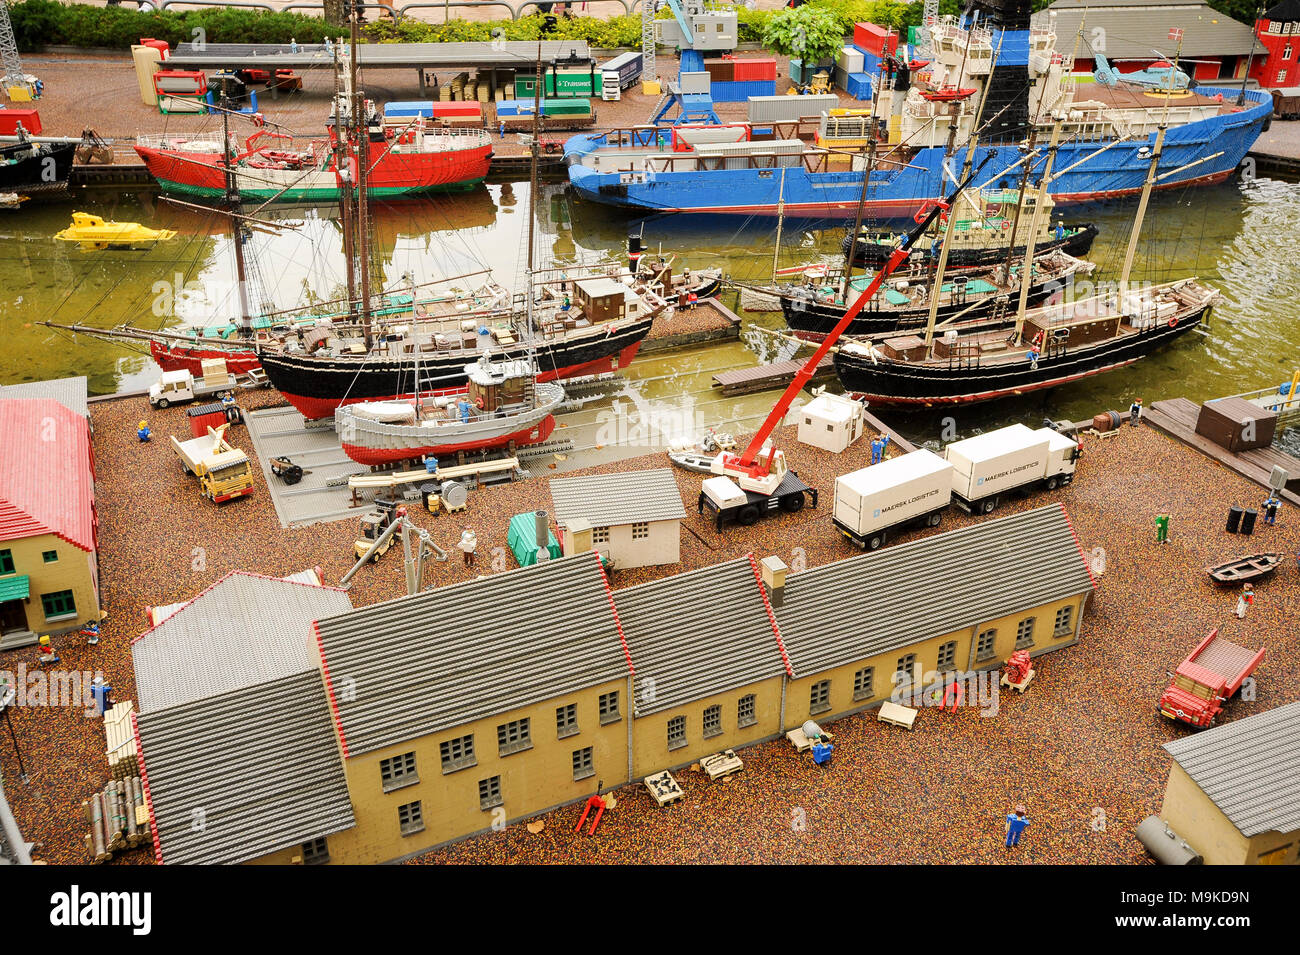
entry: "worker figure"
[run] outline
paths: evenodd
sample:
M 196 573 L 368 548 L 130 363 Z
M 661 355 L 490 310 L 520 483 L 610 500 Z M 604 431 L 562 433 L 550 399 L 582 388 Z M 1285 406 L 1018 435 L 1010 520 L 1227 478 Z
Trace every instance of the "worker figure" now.
M 819 736 L 813 745 L 812 752 L 814 764 L 826 769 L 830 766 L 832 758 L 834 747 L 825 736 Z
M 38 647 L 39 651 L 38 662 L 42 664 L 47 664 L 58 663 L 61 659 L 52 646 L 49 635 L 39 637 Z
M 147 421 L 141 420 L 138 425 L 137 432 L 138 440 L 142 443 L 146 443 L 151 441 L 152 433 Z
M 476 535 L 474 531 L 466 528 L 462 533 L 461 539 L 456 546 L 462 550 L 464 566 L 473 568 L 477 546 Z
M 882 459 L 887 452 L 890 441 L 890 437 L 889 433 L 883 433 L 880 438 L 882 446 Z
M 89 622 L 79 630 L 80 634 L 86 637 L 86 641 L 88 645 L 97 645 L 100 637 L 100 628 L 98 622 Z
M 1273 525 L 1280 509 L 1280 501 L 1276 495 L 1271 495 L 1263 504 L 1264 515 L 1263 522 L 1268 525 Z
M 1139 427 L 1142 409 L 1142 398 L 1136 398 L 1130 406 L 1129 411 L 1130 425 L 1133 427 Z
M 883 442 L 880 438 L 872 439 L 871 446 L 871 465 L 880 464 L 883 458 L 884 448 Z
M 431 455 L 424 458 L 424 465 L 426 472 L 431 475 L 436 475 L 438 468 L 438 459 L 434 456 Z
M 688 292 L 687 301 L 687 309 L 692 310 L 696 307 L 697 301 L 697 295 L 694 291 Z
M 1155 517 L 1156 531 L 1156 544 L 1166 544 L 1169 542 L 1168 537 L 1168 533 L 1170 518 L 1169 514 L 1160 514 Z
M 1026 815 L 1026 808 L 1022 805 L 1017 805 L 1012 813 L 1008 814 L 1006 818 L 1006 847 L 1009 848 L 1018 845 L 1021 835 L 1031 822 Z
M 1064 238 L 1066 234 L 1066 231 L 1062 221 L 1058 221 L 1055 228 L 1055 236 L 1058 240 Z
M 1038 362 L 1040 354 L 1036 346 L 1032 346 L 1027 353 L 1027 358 L 1030 364 L 1031 370 L 1037 370 L 1038 366 Z
M 112 691 L 112 686 L 105 683 L 102 676 L 94 676 L 91 685 L 91 695 L 94 716 L 101 716 L 114 706 L 111 699 Z
M 502 140 L 506 137 L 506 125 L 503 119 L 499 124 L 499 133 Z
M 569 311 L 571 307 L 571 301 L 570 296 L 566 294 L 563 299 L 563 303 L 561 307 L 561 311 Z
M 1245 617 L 1247 608 L 1253 605 L 1254 594 L 1252 584 L 1246 583 L 1241 594 L 1239 596 L 1236 609 L 1236 615 L 1240 620 Z

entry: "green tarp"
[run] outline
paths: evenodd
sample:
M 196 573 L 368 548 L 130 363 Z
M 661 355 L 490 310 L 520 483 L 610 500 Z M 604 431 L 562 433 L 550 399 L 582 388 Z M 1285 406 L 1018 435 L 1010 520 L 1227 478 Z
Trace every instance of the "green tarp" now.
M 536 519 L 533 511 L 512 516 L 508 529 L 508 544 L 520 566 L 529 566 L 537 563 L 537 554 L 540 549 L 536 542 Z M 548 528 L 548 553 L 551 558 L 559 558 L 561 554 L 560 544 Z

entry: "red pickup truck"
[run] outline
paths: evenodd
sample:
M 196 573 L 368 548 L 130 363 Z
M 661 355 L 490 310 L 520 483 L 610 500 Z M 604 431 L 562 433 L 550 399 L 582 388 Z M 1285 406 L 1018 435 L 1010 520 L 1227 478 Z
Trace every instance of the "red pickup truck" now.
M 1264 658 L 1265 650 L 1251 651 L 1219 637 L 1217 627 L 1200 643 L 1178 667 L 1160 699 L 1157 710 L 1165 716 L 1201 729 L 1212 725 L 1228 699 L 1232 697 Z

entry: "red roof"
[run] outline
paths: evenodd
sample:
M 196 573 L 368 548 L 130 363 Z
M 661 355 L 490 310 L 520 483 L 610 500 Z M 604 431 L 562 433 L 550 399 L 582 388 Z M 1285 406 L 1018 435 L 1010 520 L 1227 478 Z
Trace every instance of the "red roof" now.
M 88 420 L 52 399 L 1 399 L 0 404 L 0 542 L 51 533 L 86 551 L 94 551 L 97 527 Z

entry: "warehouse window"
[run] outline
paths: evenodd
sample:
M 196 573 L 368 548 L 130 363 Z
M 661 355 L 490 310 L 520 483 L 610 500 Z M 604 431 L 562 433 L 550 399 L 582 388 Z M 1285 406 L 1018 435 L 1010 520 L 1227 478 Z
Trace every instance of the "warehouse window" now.
M 328 863 L 330 859 L 327 840 L 324 836 L 300 844 L 303 865 L 315 865 Z
M 1058 638 L 1070 634 L 1072 630 L 1073 616 L 1073 606 L 1066 606 L 1059 609 L 1056 614 L 1053 636 Z
M 562 739 L 577 734 L 579 730 L 577 720 L 577 709 L 576 704 L 568 704 L 556 708 L 557 738 Z
M 648 522 L 639 522 L 631 524 L 631 536 L 633 540 L 649 539 L 650 534 Z
M 497 732 L 499 753 L 502 757 L 532 748 L 530 732 L 530 717 L 517 720 L 497 725 Z
M 739 698 L 737 710 L 737 724 L 739 728 L 745 728 L 753 725 L 757 723 L 756 712 L 756 698 L 754 694 L 750 694 Z
M 669 719 L 667 726 L 667 742 L 669 751 L 681 748 L 687 745 L 686 728 L 686 716 L 678 716 Z
M 703 734 L 704 738 L 711 738 L 722 734 L 723 730 L 722 726 L 721 705 L 714 705 L 706 708 L 703 715 Z
M 402 836 L 409 836 L 424 830 L 424 824 L 422 814 L 421 802 L 418 800 L 398 807 L 398 811 L 400 832 Z
M 874 694 L 874 667 L 866 667 L 857 671 L 854 676 L 854 688 L 853 697 L 855 701 L 870 699 Z
M 71 589 L 48 594 L 43 594 L 41 598 L 45 616 L 47 620 L 52 620 L 76 615 L 76 609 L 74 597 Z
M 572 752 L 573 779 L 577 781 L 595 775 L 593 751 L 593 747 L 589 746 Z
M 814 715 L 831 710 L 830 697 L 830 680 L 823 680 L 811 685 L 809 715 Z
M 914 677 L 916 658 L 916 654 L 906 654 L 898 659 L 894 679 L 895 685 L 900 686 L 911 683 Z
M 53 563 L 58 561 L 58 554 L 57 550 L 52 550 L 48 551 L 44 551 L 42 555 L 44 563 Z
M 486 811 L 502 805 L 503 801 L 501 789 L 501 777 L 497 775 L 486 779 L 480 780 L 478 785 L 479 789 L 480 809 Z
M 418 783 L 419 779 L 416 769 L 416 756 L 414 752 L 409 752 L 397 756 L 381 760 L 380 764 L 382 788 L 384 792 L 388 792 Z
M 599 720 L 601 725 L 619 721 L 621 717 L 619 709 L 619 691 L 612 691 L 599 695 Z
M 1015 649 L 1025 649 L 1033 646 L 1034 642 L 1033 636 L 1035 628 L 1036 618 L 1031 617 L 1021 620 L 1017 626 L 1017 633 L 1015 645 Z
M 0 575 L 5 575 L 15 573 L 15 566 L 11 550 L 4 549 L 0 551 Z
M 985 661 L 994 657 L 996 650 L 996 637 L 997 633 L 996 629 L 989 629 L 980 634 L 977 639 L 977 648 L 976 657 L 977 661 Z
M 476 765 L 476 759 L 472 734 L 442 742 L 440 746 L 440 754 L 443 774 L 449 773 Z
M 610 530 L 608 526 L 596 527 L 592 529 L 592 540 L 594 545 L 603 544 L 608 544 L 610 539 Z
M 950 641 L 940 645 L 937 660 L 937 667 L 941 670 L 949 670 L 953 668 L 955 664 L 957 645 L 957 641 Z

